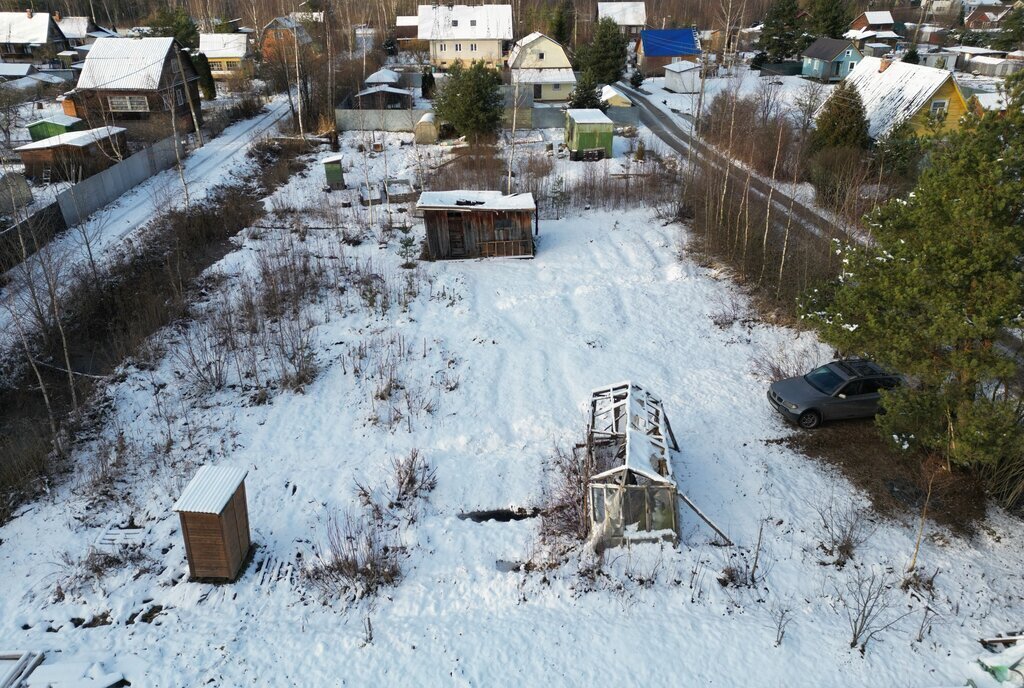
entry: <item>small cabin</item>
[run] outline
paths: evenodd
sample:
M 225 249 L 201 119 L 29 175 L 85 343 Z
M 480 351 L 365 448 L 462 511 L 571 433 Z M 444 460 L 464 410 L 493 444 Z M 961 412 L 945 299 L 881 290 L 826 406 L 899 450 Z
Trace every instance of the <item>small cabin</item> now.
M 594 390 L 591 395 L 589 427 L 587 433 L 586 475 L 590 475 L 586 496 L 591 538 L 613 546 L 632 540 L 676 539 L 678 531 L 676 502 L 677 490 L 673 476 L 670 450 L 679 449 L 660 400 L 635 383 L 623 382 Z
M 333 190 L 340 190 L 346 188 L 342 164 L 343 156 L 339 154 L 337 155 L 332 155 L 322 160 L 322 162 L 328 187 Z
M 197 472 L 174 505 L 173 510 L 179 514 L 191 579 L 231 581 L 236 580 L 249 554 L 251 543 L 244 480 L 248 471 L 235 467 L 203 465 Z
M 534 253 L 533 233 L 536 229 L 536 206 L 531 193 L 504 195 L 498 191 L 460 190 L 422 193 L 416 207 L 424 216 L 428 252 L 431 260 L 444 259 L 490 257 L 532 257 Z
M 675 93 L 698 93 L 701 89 L 701 64 L 688 61 L 679 61 L 665 66 L 664 89 Z
M 88 128 L 83 119 L 59 113 L 26 125 L 32 141 L 38 141 L 58 135 L 76 131 L 82 131 Z
M 352 109 L 373 110 L 404 110 L 411 109 L 413 104 L 413 93 L 409 90 L 386 85 L 374 85 L 359 92 L 352 97 Z
M 570 152 L 570 160 L 596 160 L 613 156 L 613 122 L 600 109 L 567 109 L 566 113 L 565 142 Z
M 44 183 L 55 181 L 67 181 L 78 182 L 110 167 L 129 155 L 124 127 L 105 126 L 83 131 L 75 131 L 50 137 L 21 146 L 15 149 L 24 164 L 26 176 Z

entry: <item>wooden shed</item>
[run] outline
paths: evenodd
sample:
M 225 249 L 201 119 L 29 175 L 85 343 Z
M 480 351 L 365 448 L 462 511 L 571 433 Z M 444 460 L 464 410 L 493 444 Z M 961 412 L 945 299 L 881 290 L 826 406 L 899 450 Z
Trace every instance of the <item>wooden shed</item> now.
M 345 189 L 346 187 L 343 170 L 342 160 L 343 156 L 339 154 L 337 155 L 332 155 L 322 160 L 328 187 L 333 190 Z
M 24 164 L 26 176 L 47 183 L 58 180 L 78 182 L 115 164 L 128 156 L 128 150 L 125 129 L 121 127 L 105 126 L 88 130 L 71 132 L 50 137 L 21 146 L 15 149 Z
M 26 126 L 32 141 L 39 141 L 51 137 L 71 132 L 86 130 L 88 128 L 83 119 L 61 113 L 33 122 Z
M 417 210 L 423 213 L 429 255 L 431 259 L 491 257 L 532 257 L 534 253 L 533 231 L 536 227 L 536 206 L 531 192 L 505 196 L 499 191 L 460 190 L 456 191 L 424 192 L 417 203 Z
M 570 160 L 597 160 L 607 157 L 612 157 L 613 129 L 613 122 L 600 109 L 566 109 L 565 142 L 570 152 Z
M 191 579 L 207 579 L 235 581 L 250 551 L 250 536 L 244 480 L 248 471 L 234 467 L 205 465 L 198 470 L 173 507 L 174 511 L 179 514 Z

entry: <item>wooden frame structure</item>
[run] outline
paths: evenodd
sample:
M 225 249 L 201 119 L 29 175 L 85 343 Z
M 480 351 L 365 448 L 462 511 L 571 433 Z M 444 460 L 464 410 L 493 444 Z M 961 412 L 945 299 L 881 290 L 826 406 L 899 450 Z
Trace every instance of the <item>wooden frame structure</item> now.
M 424 192 L 417 203 L 417 210 L 423 212 L 428 250 L 431 259 L 495 257 L 533 257 L 535 248 L 531 229 L 537 230 L 536 206 L 531 193 L 504 195 L 499 191 L 460 190 L 456 191 Z
M 201 466 L 172 509 L 179 513 L 191 580 L 235 581 L 249 555 L 251 545 L 244 480 L 248 472 L 238 468 L 206 465 Z

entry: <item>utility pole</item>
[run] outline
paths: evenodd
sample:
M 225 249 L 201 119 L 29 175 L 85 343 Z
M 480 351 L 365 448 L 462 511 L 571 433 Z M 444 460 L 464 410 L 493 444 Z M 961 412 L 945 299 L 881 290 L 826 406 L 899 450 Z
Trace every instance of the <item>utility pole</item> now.
M 179 70 L 183 82 L 183 86 L 190 111 L 199 146 L 202 147 L 204 142 L 188 81 L 186 77 L 180 48 L 175 41 L 173 47 L 176 53 Z M 172 98 L 176 100 L 176 94 L 172 94 Z M 174 90 L 173 84 L 171 89 Z

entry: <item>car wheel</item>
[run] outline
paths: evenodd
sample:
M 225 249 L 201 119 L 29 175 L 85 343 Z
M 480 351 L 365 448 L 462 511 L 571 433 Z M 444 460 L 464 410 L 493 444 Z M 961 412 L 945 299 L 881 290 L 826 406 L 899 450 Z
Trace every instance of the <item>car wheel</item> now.
M 817 411 L 809 410 L 801 414 L 798 419 L 798 423 L 802 428 L 809 429 L 817 428 L 821 423 L 821 416 Z

